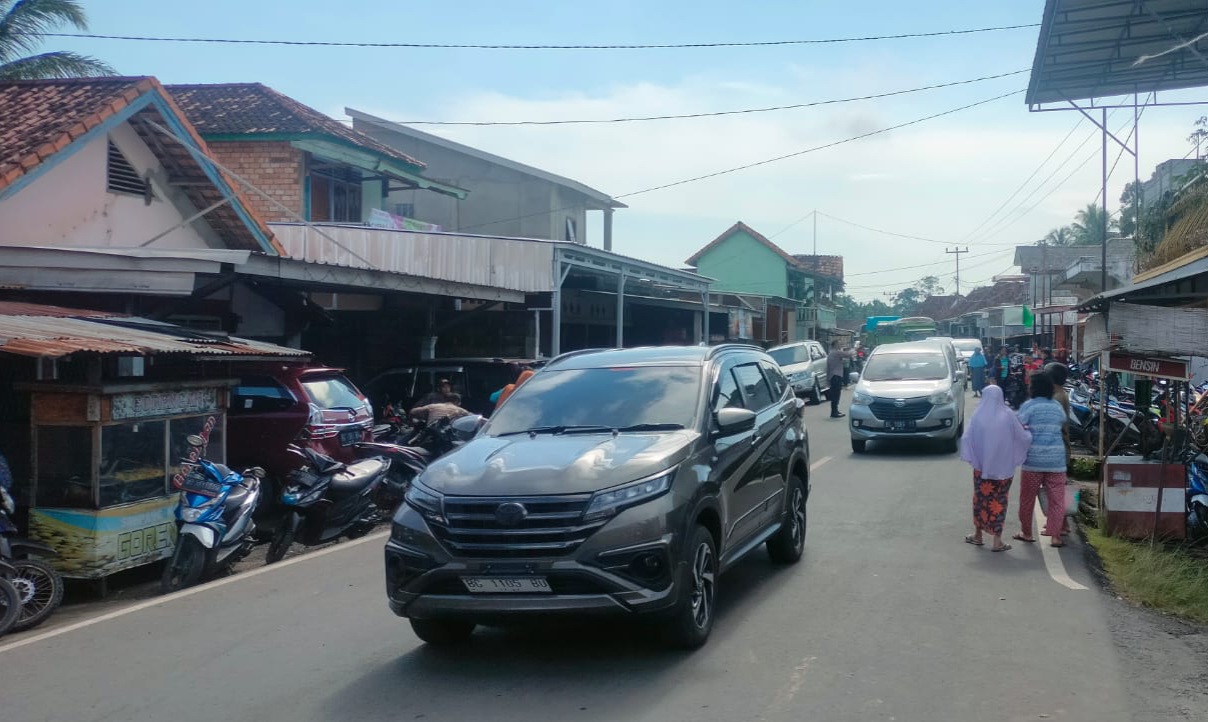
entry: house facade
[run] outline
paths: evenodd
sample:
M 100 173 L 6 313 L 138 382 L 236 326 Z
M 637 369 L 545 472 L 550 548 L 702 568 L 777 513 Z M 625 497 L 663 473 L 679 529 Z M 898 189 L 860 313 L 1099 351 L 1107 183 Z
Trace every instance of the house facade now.
M 387 201 L 388 210 L 397 215 L 436 225 L 447 231 L 478 234 L 534 238 L 584 244 L 589 242 L 587 224 L 588 212 L 603 213 L 603 237 L 598 245 L 611 251 L 613 211 L 626 205 L 603 193 L 571 179 L 347 107 L 354 129 L 403 154 L 424 159 L 426 176 L 472 192 L 468 197 L 422 193 L 417 190 L 400 188 L 391 192 Z
M 742 221 L 736 223 L 685 262 L 701 275 L 714 279 L 713 290 L 760 297 L 761 322 L 756 325 L 763 331 L 756 339 L 770 345 L 806 339 L 828 340 L 837 328 L 837 314 L 833 304 L 834 294 L 843 288 L 843 264 L 840 256 L 791 255 Z

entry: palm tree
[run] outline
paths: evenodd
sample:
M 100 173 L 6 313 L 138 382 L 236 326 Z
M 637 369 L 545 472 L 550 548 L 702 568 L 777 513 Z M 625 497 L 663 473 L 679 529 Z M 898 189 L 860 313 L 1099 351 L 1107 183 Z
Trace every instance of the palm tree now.
M 1103 224 L 1106 211 L 1102 206 L 1092 203 L 1077 212 L 1076 220 L 1072 227 L 1075 238 L 1074 245 L 1097 245 L 1103 242 Z M 1111 230 L 1117 227 L 1117 221 L 1113 218 L 1109 218 L 1107 228 Z
M 87 18 L 78 0 L 0 0 L 0 80 L 22 80 L 46 78 L 90 77 L 116 74 L 109 65 L 96 59 L 68 51 L 59 51 L 30 55 L 41 43 L 43 36 L 63 25 L 68 25 L 78 30 L 87 30 Z
M 1073 229 L 1069 226 L 1065 226 L 1050 230 L 1043 238 L 1042 243 L 1052 246 L 1066 246 L 1073 245 L 1075 240 L 1075 235 Z

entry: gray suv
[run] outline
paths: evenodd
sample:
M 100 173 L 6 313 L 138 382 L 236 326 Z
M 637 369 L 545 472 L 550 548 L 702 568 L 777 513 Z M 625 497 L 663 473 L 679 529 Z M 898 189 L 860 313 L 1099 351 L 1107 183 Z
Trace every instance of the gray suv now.
M 719 574 L 764 543 L 775 562 L 796 563 L 804 549 L 809 481 L 808 438 L 801 411 L 803 405 L 774 361 L 755 347 L 725 345 L 716 347 L 668 347 L 578 352 L 557 357 L 519 388 L 467 444 L 431 464 L 413 483 L 393 521 L 385 558 L 388 605 L 428 644 L 447 644 L 467 640 L 477 624 L 499 624 L 557 614 L 660 615 L 669 642 L 687 649 L 703 645 L 712 629 Z

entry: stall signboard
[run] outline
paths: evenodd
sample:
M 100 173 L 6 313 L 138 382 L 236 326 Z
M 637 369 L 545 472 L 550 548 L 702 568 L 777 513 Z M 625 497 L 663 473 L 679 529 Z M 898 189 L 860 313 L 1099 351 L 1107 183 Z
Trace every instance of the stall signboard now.
M 1189 367 L 1188 362 L 1184 360 L 1118 352 L 1109 352 L 1107 366 L 1109 370 L 1143 376 L 1185 381 L 1189 378 Z
M 217 411 L 219 407 L 218 390 L 214 388 L 202 388 L 155 392 L 114 394 L 111 403 L 111 418 L 115 421 L 120 420 L 197 414 Z
M 51 562 L 67 578 L 98 579 L 120 570 L 157 561 L 170 556 L 175 543 L 176 529 L 173 513 L 178 500 L 174 497 L 152 499 L 132 504 L 100 510 L 37 508 L 30 510 L 30 536 L 54 548 L 58 554 Z

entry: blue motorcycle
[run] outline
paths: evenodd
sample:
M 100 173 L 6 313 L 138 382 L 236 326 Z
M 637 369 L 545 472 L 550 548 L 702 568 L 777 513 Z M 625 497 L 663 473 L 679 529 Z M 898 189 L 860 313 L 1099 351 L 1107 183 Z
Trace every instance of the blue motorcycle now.
M 178 524 L 176 545 L 163 573 L 161 585 L 162 592 L 172 592 L 192 586 L 202 580 L 229 571 L 232 566 L 247 555 L 253 547 L 255 526 L 252 516 L 260 497 L 264 470 L 256 467 L 237 473 L 224 465 L 206 460 L 202 451 L 206 442 L 199 436 L 191 435 L 186 441 L 195 450 L 184 463 L 186 470 L 179 482 L 180 496 L 175 513 Z
M 1203 453 L 1199 453 L 1187 460 L 1187 535 L 1189 539 L 1197 539 L 1208 538 L 1208 456 Z

